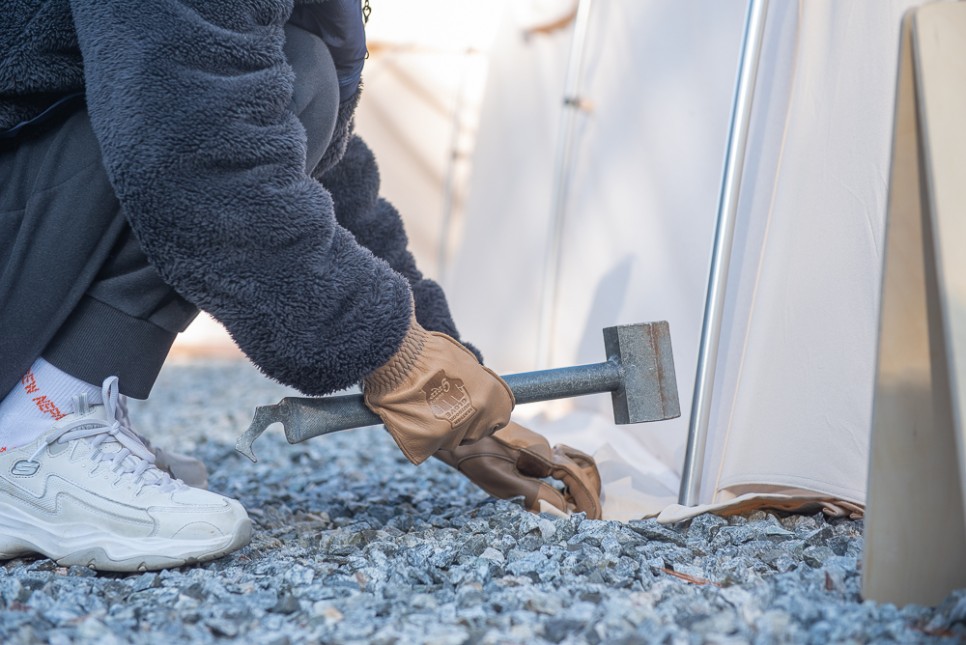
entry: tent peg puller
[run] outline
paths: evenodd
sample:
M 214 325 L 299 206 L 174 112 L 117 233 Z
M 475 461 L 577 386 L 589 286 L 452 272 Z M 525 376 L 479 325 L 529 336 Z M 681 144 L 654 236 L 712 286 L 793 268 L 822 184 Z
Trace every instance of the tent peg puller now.
M 680 416 L 680 411 L 668 323 L 662 321 L 609 327 L 603 331 L 607 360 L 601 363 L 544 370 L 502 376 L 513 393 L 517 404 L 523 404 L 607 392 L 612 392 L 615 424 L 626 424 L 665 420 Z M 251 425 L 236 443 L 236 450 L 255 462 L 252 443 L 273 423 L 282 422 L 288 443 L 295 444 L 317 436 L 348 429 L 382 424 L 381 419 L 364 404 L 362 395 L 352 394 L 317 398 L 285 397 L 277 404 L 257 407 Z

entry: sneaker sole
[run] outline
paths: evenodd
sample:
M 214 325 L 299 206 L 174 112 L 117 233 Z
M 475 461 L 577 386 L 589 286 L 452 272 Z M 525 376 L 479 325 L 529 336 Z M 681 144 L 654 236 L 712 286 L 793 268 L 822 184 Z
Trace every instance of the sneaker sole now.
M 251 520 L 247 517 L 240 518 L 229 535 L 207 540 L 183 540 L 159 538 L 128 538 L 99 531 L 94 527 L 79 524 L 38 526 L 9 516 L 5 509 L 0 509 L 0 561 L 32 554 L 40 554 L 64 566 L 84 566 L 100 571 L 125 572 L 139 572 L 183 566 L 217 559 L 249 544 L 251 537 Z

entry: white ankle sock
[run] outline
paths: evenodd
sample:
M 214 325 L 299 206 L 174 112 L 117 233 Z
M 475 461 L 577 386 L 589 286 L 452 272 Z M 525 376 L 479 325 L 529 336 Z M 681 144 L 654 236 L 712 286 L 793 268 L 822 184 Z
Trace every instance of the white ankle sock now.
M 86 393 L 91 404 L 99 404 L 101 400 L 101 388 L 78 379 L 60 370 L 42 358 L 38 358 L 19 382 L 0 403 L 0 453 L 30 443 L 49 430 L 55 421 L 73 412 L 72 396 Z

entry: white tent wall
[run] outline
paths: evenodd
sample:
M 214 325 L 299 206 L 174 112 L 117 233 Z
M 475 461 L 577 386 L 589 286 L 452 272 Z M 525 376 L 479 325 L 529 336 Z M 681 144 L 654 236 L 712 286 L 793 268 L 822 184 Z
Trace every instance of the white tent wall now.
M 357 129 L 375 153 L 381 169 L 382 191 L 406 217 L 407 233 L 423 272 L 436 278 L 444 274 L 451 245 L 443 242 L 443 238 L 458 238 L 463 194 L 477 126 L 487 65 L 487 53 L 502 11 L 503 0 L 456 2 L 449 0 L 408 0 L 404 2 L 374 2 L 372 17 L 366 28 L 370 55 L 364 67 L 364 92 L 355 116 Z
M 768 13 L 745 168 L 700 500 L 723 501 L 738 493 L 798 489 L 860 503 L 864 502 L 885 207 L 899 27 L 902 12 L 916 2 L 771 1 Z M 586 397 L 556 404 L 520 407 L 518 416 L 549 436 L 596 453 L 608 483 L 606 513 L 618 518 L 655 513 L 676 500 L 686 437 L 721 172 L 746 2 L 609 0 L 593 3 L 579 98 L 589 107 L 576 118 L 574 162 L 570 170 L 551 364 L 564 365 L 602 361 L 601 328 L 614 324 L 665 319 L 670 321 L 683 417 L 651 425 L 614 427 L 607 396 Z M 534 369 L 539 341 L 539 308 L 554 185 L 554 162 L 572 28 L 523 39 L 522 34 L 536 22 L 528 10 L 546 11 L 547 2 L 518 2 L 508 9 L 494 45 L 464 215 L 464 232 L 445 285 L 462 333 L 483 349 L 489 365 L 504 373 Z M 560 2 L 561 15 L 574 4 Z
M 601 329 L 612 324 L 669 320 L 684 414 L 681 419 L 647 426 L 614 427 L 609 396 L 596 396 L 518 410 L 529 423 L 552 438 L 592 452 L 613 455 L 600 463 L 606 479 L 623 483 L 626 499 L 634 486 L 653 498 L 649 512 L 675 500 L 687 429 L 687 404 L 694 372 L 717 196 L 744 11 L 741 2 L 595 2 L 587 38 L 581 97 L 589 107 L 577 116 L 559 275 L 559 291 L 549 364 L 558 366 L 604 360 Z M 571 29 L 521 39 L 535 21 L 520 5 L 510 12 L 494 46 L 466 208 L 465 234 L 447 289 L 463 334 L 481 347 L 490 365 L 502 373 L 537 369 L 540 306 L 551 214 L 556 149 Z M 561 13 L 573 5 L 558 3 Z
M 766 485 L 815 491 L 863 504 L 865 499 L 889 159 L 901 14 L 912 2 L 811 2 L 772 4 L 763 51 L 736 238 L 740 240 L 729 286 L 730 314 L 722 343 L 733 358 L 721 364 L 714 414 L 714 432 L 702 498 L 727 488 L 759 490 Z

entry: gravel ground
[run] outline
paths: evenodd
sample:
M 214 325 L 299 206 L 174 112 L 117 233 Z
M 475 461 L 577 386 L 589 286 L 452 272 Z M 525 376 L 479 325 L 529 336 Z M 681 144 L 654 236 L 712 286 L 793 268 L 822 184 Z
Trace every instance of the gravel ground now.
M 247 426 L 254 406 L 272 403 L 291 392 L 268 381 L 243 362 L 169 363 L 149 403 L 132 402 L 132 418 L 154 442 L 200 455 L 212 470 L 211 488 L 241 499 L 254 519 L 255 531 L 251 546 L 207 565 L 133 575 L 99 574 L 81 567 L 61 568 L 44 559 L 12 560 L 0 568 L 0 643 L 316 643 L 867 643 L 966 643 L 966 591 L 954 593 L 937 608 L 866 603 L 859 596 L 863 522 L 760 513 L 728 520 L 705 514 L 685 526 L 665 527 L 649 520 L 623 523 L 527 514 L 515 501 L 492 501 L 456 473 L 433 461 L 415 469 L 404 460 L 386 433 L 374 428 L 339 433 L 290 447 L 275 427 L 255 443 L 257 465 L 235 454 L 234 441 Z

